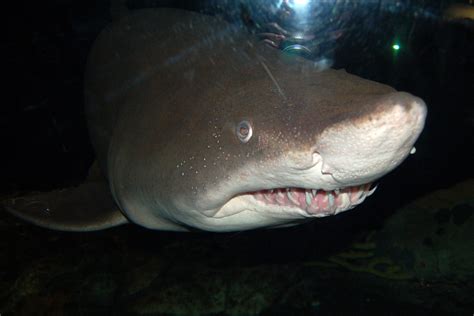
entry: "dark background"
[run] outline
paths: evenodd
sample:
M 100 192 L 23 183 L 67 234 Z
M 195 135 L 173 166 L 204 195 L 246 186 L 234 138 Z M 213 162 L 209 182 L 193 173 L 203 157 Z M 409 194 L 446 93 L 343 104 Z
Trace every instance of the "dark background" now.
M 362 77 L 385 83 L 423 98 L 429 107 L 425 129 L 416 144 L 417 152 L 380 181 L 378 191 L 355 210 L 290 228 L 233 233 L 173 233 L 149 230 L 135 225 L 127 225 L 105 231 L 84 233 L 63 233 L 25 224 L 3 211 L 0 222 L 0 313 L 26 315 L 81 314 L 99 315 L 126 314 L 129 306 L 138 307 L 141 298 L 166 297 L 167 289 L 177 289 L 175 301 L 192 303 L 192 293 L 202 297 L 214 292 L 201 290 L 216 280 L 245 285 L 245 268 L 253 269 L 248 278 L 261 287 L 278 287 L 279 280 L 288 280 L 288 289 L 283 288 L 283 300 L 289 292 L 303 311 L 293 315 L 353 315 L 399 315 L 403 314 L 432 315 L 451 313 L 468 314 L 472 312 L 472 282 L 456 283 L 452 278 L 437 280 L 419 278 L 405 283 L 341 269 L 301 268 L 304 264 L 326 259 L 351 247 L 354 242 L 364 242 L 371 233 L 381 228 L 400 207 L 431 192 L 473 178 L 474 74 L 474 21 L 467 19 L 444 19 L 444 11 L 455 1 L 408 1 L 365 0 L 361 1 L 337 1 L 338 8 L 332 8 L 333 1 L 321 1 L 322 28 L 316 30 L 316 38 L 322 41 L 318 53 L 332 61 L 334 68 L 343 68 Z M 1 41 L 3 83 L 0 106 L 0 197 L 64 187 L 81 183 L 94 159 L 83 115 L 83 74 L 88 53 L 98 33 L 111 19 L 109 0 L 47 0 L 4 3 L 1 10 L 4 35 Z M 244 23 L 251 32 L 260 33 L 264 22 L 272 22 L 272 16 L 265 11 L 267 0 L 152 1 L 130 0 L 127 5 L 132 9 L 162 6 L 171 6 L 224 15 L 232 23 Z M 391 238 L 393 244 L 400 244 L 405 233 L 420 239 L 405 248 L 414 252 L 421 239 L 427 248 L 446 236 L 429 236 L 415 234 L 420 225 L 411 225 L 412 231 L 405 231 L 405 225 Z M 146 279 L 151 270 L 162 272 L 151 285 L 135 295 L 124 295 L 118 285 L 127 289 L 127 279 Z M 467 253 L 451 252 L 455 258 L 469 258 L 469 249 L 455 246 L 472 244 L 471 240 L 454 238 L 450 247 Z M 291 315 L 278 298 L 265 315 Z M 438 219 L 447 222 L 454 211 L 436 208 Z M 95 286 L 89 282 L 96 275 L 111 282 Z M 135 275 L 135 267 L 149 266 L 143 277 Z M 230 295 L 229 300 L 244 302 L 251 297 Z M 377 244 L 377 251 L 390 251 L 389 245 Z M 395 53 L 391 47 L 396 40 L 403 48 Z M 98 302 L 84 299 L 84 293 L 95 296 Z M 304 301 L 306 297 L 320 297 L 316 303 Z M 470 276 L 470 271 L 447 271 Z M 97 287 L 110 295 L 97 294 Z M 433 247 L 434 254 L 445 249 Z M 468 226 L 456 226 L 460 231 Z
M 452 2 L 448 1 L 403 1 L 394 6 L 385 1 L 349 2 L 338 11 L 334 23 L 329 25 L 341 35 L 330 43 L 327 48 L 336 68 L 344 68 L 351 73 L 388 84 L 421 97 L 426 101 L 429 111 L 425 129 L 416 144 L 417 152 L 393 172 L 382 179 L 378 192 L 365 203 L 364 212 L 349 212 L 341 218 L 328 220 L 338 222 L 342 220 L 350 226 L 357 226 L 354 221 L 367 225 L 367 221 L 377 223 L 398 207 L 428 192 L 446 187 L 473 176 L 472 156 L 474 115 L 473 105 L 474 73 L 474 22 L 468 19 L 448 20 L 442 18 L 443 12 Z M 94 158 L 84 121 L 82 83 L 87 54 L 97 34 L 111 19 L 108 1 L 49 0 L 19 3 L 3 10 L 6 34 L 1 42 L 4 65 L 2 73 L 4 81 L 0 114 L 0 131 L 2 154 L 0 192 L 9 193 L 28 190 L 44 190 L 76 184 L 83 180 Z M 127 2 L 130 9 L 161 6 L 171 6 L 203 11 L 213 14 L 224 14 L 227 19 L 236 22 L 244 15 L 254 20 L 250 27 L 255 33 L 259 18 L 258 8 L 232 1 L 137 1 Z M 396 38 L 403 48 L 395 54 L 391 47 Z M 377 210 L 380 204 L 388 205 L 383 212 Z M 322 30 L 320 36 L 328 35 Z

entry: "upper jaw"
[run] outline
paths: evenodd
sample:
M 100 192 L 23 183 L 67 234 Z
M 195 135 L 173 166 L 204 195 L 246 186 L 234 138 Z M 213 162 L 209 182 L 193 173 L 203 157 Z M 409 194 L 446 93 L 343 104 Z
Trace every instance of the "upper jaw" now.
M 356 186 L 346 183 L 336 181 L 331 174 L 322 172 L 323 160 L 316 159 L 317 163 L 311 167 L 303 170 L 285 167 L 281 164 L 279 168 L 258 169 L 251 172 L 252 176 L 245 185 L 243 180 L 238 187 L 234 187 L 235 183 L 222 184 L 218 187 L 223 189 L 227 187 L 227 192 L 221 191 L 222 195 L 207 194 L 208 200 L 217 204 L 214 208 L 208 206 L 202 212 L 205 216 L 218 218 L 225 217 L 247 210 L 263 213 L 271 214 L 278 217 L 289 218 L 320 217 L 335 214 L 350 209 L 363 202 L 366 197 L 373 193 L 370 183 L 358 182 Z
M 236 197 L 242 197 L 248 194 L 266 190 L 285 188 L 313 189 L 328 192 L 340 189 L 341 190 L 353 186 L 360 186 L 365 185 L 377 178 L 374 178 L 351 182 L 339 181 L 329 172 L 323 172 L 324 161 L 318 153 L 313 153 L 312 157 L 313 161 L 309 166 L 303 169 L 293 167 L 298 164 L 298 159 L 294 156 L 289 159 L 287 157 L 267 162 L 265 165 L 247 165 L 244 169 L 240 170 L 234 175 L 211 187 L 203 193 L 198 195 L 199 199 L 193 202 L 193 206 L 208 216 L 214 216 L 218 213 L 226 213 L 233 212 L 233 204 L 229 203 Z M 298 153 L 298 158 L 307 157 L 308 153 Z

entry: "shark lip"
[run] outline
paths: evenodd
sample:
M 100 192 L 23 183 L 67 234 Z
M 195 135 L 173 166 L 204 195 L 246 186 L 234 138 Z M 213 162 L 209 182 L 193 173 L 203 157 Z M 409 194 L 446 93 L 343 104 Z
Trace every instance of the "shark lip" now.
M 373 194 L 377 187 L 371 183 L 365 184 L 327 191 L 321 189 L 289 188 L 283 188 L 267 189 L 251 192 L 247 192 L 257 201 L 268 206 L 272 206 L 292 208 L 296 208 L 305 212 L 310 216 L 319 217 L 337 214 L 341 212 L 352 208 L 360 204 L 369 196 Z

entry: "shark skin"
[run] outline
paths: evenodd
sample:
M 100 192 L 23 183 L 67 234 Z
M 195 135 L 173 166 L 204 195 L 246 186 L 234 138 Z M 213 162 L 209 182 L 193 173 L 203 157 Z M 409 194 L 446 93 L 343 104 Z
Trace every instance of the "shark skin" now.
M 53 229 L 76 231 L 98 230 L 130 222 L 152 229 L 178 231 L 201 230 L 222 232 L 293 225 L 315 218 L 336 214 L 354 208 L 375 190 L 372 183 L 397 167 L 414 149 L 414 145 L 424 126 L 427 109 L 422 99 L 383 84 L 361 78 L 340 70 L 329 69 L 322 71 L 310 61 L 296 56 L 289 56 L 260 42 L 242 30 L 214 17 L 173 9 L 148 9 L 135 11 L 108 26 L 98 37 L 90 54 L 85 75 L 86 114 L 91 138 L 104 179 L 97 181 L 87 181 L 79 187 L 13 199 L 6 204 L 7 210 L 35 224 Z

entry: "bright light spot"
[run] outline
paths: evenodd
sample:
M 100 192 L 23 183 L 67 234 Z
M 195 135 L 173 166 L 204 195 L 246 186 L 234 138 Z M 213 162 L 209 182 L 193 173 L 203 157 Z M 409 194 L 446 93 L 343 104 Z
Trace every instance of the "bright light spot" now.
M 309 0 L 293 0 L 295 7 L 302 7 L 306 6 L 309 2 Z
M 393 50 L 397 50 L 396 51 L 400 49 L 400 45 L 399 44 L 396 44 L 392 45 Z
M 295 39 L 302 39 L 304 38 L 304 34 L 302 33 L 296 32 L 298 33 L 294 33 L 293 36 Z

